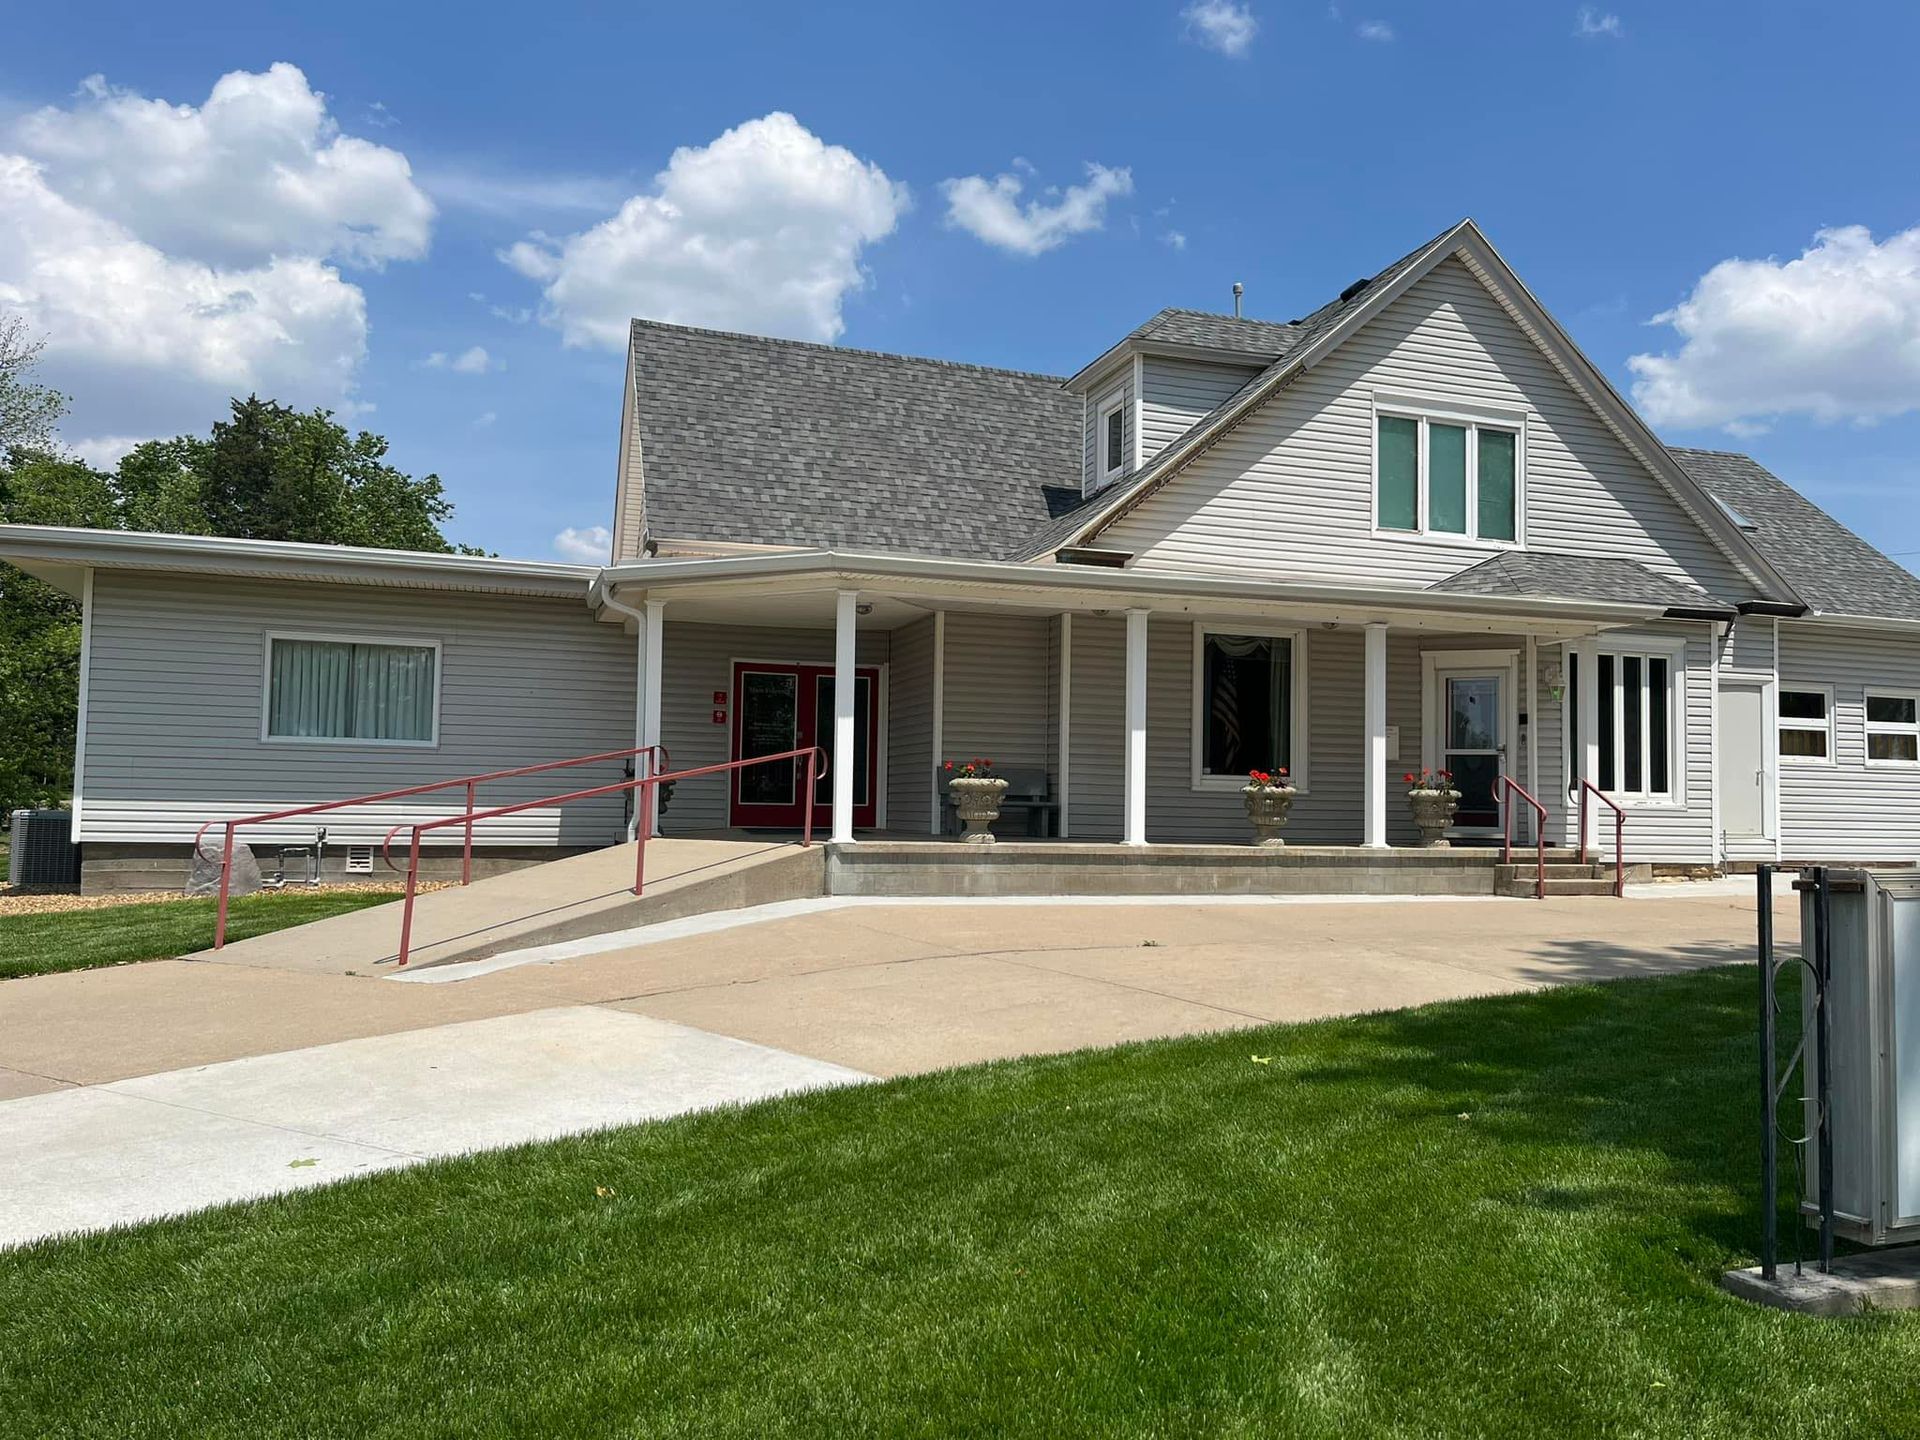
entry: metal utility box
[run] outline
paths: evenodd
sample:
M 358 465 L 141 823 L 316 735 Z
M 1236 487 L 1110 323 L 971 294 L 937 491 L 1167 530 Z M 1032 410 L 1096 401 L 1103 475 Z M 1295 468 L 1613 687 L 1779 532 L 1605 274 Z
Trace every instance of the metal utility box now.
M 1835 1232 L 1864 1243 L 1878 1245 L 1920 1239 L 1920 870 L 1830 870 L 1830 974 L 1828 999 Z M 1818 1060 L 1812 983 L 1802 983 L 1802 1032 L 1807 1038 L 1807 1074 L 1814 1075 Z M 1818 1147 L 1808 1146 L 1807 1197 L 1801 1210 L 1818 1220 Z M 1816 895 L 1802 882 L 1802 937 L 1812 945 Z M 1809 1084 L 1805 1110 L 1806 1134 L 1814 1134 L 1818 1108 Z
M 13 810 L 10 819 L 11 834 L 7 878 L 9 884 L 19 886 L 71 886 L 79 883 L 78 848 L 71 839 L 72 817 L 70 812 L 56 809 L 34 810 Z

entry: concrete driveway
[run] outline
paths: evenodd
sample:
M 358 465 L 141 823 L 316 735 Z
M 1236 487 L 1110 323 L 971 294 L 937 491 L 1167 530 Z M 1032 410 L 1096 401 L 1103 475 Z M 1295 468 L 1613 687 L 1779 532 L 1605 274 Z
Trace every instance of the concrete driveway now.
M 308 1184 L 358 1170 L 783 1092 L 992 1059 L 1750 960 L 1755 917 L 1750 893 L 1740 885 L 1657 888 L 1658 898 L 1549 900 L 954 902 L 808 901 L 692 920 L 396 980 L 180 960 L 0 983 L 0 1170 L 12 1180 L 0 1243 Z M 1776 923 L 1791 944 L 1798 916 L 1783 900 Z

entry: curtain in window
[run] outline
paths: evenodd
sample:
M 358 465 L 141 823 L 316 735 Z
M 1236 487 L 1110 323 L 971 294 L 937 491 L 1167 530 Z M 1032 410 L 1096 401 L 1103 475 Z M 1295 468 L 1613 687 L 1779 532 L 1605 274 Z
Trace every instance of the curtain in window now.
M 271 644 L 268 734 L 279 737 L 427 741 L 433 739 L 435 652 L 429 647 L 381 645 L 275 638 Z
M 1208 634 L 1205 641 L 1205 743 L 1202 760 L 1205 774 L 1244 776 L 1249 770 L 1290 767 L 1291 693 L 1291 642 L 1277 638 Z

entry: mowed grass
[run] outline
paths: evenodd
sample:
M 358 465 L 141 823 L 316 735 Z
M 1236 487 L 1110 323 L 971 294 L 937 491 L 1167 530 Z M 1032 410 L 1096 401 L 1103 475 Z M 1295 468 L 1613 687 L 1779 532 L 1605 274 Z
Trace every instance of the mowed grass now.
M 1825 1323 L 1749 1307 L 1715 1290 L 1719 1270 L 1748 1259 L 1757 1235 L 1753 971 L 1731 969 L 982 1067 L 695 1117 L 423 1168 L 139 1230 L 0 1256 L 0 1433 L 23 1436 L 946 1436 L 1864 1436 L 1920 1430 L 1920 1315 Z
M 0 980 L 176 956 L 204 949 L 212 944 L 217 901 L 196 899 L 155 902 L 58 913 L 0 916 Z M 237 940 L 392 901 L 396 895 L 385 892 L 331 892 L 323 889 L 258 894 L 231 901 L 227 939 Z

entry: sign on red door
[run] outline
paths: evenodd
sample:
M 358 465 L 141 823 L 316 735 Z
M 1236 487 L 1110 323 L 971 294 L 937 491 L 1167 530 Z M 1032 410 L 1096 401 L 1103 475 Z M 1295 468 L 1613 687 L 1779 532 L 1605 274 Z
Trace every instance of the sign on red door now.
M 831 667 L 772 662 L 739 662 L 734 664 L 732 758 L 742 759 L 818 745 L 832 755 L 835 674 Z M 804 819 L 805 760 L 786 759 L 733 771 L 729 823 L 741 827 L 800 828 Z M 873 741 L 878 729 L 879 673 L 875 667 L 856 668 L 853 825 L 869 829 L 877 824 L 878 753 Z M 833 781 L 824 773 L 815 779 L 815 825 L 831 823 Z

